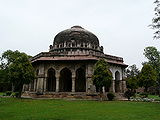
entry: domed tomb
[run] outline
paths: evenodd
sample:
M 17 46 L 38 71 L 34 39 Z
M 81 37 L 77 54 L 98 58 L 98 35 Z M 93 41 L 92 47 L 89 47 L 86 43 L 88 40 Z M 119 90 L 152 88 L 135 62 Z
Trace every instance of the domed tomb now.
M 36 75 L 36 77 L 30 84 L 23 87 L 23 91 L 25 91 L 27 95 L 36 96 L 38 92 L 43 96 L 49 97 L 66 98 L 71 96 L 77 98 L 77 95 L 84 99 L 89 98 L 97 99 L 98 97 L 96 91 L 96 85 L 95 87 L 92 80 L 92 76 L 94 73 L 94 67 L 97 61 L 102 58 L 108 62 L 109 70 L 112 74 L 112 79 L 113 77 L 112 83 L 110 89 L 108 86 L 104 86 L 106 92 L 116 92 L 121 95 L 125 92 L 126 88 L 126 82 L 124 79 L 125 76 L 124 71 L 127 65 L 123 63 L 123 58 L 106 54 L 103 53 L 103 46 L 100 47 L 98 38 L 92 33 L 79 26 L 74 26 L 69 29 L 63 31 L 57 34 L 54 39 L 53 44 L 54 45 L 50 45 L 50 49 L 49 52 L 42 52 L 36 55 L 30 59 L 34 68 Z M 41 95 L 37 96 L 41 98 Z
M 86 30 L 80 26 L 74 26 L 69 29 L 67 29 L 57 34 L 54 39 L 53 44 L 54 45 L 50 45 L 50 51 L 58 51 L 56 52 L 60 51 L 62 53 L 64 51 L 76 51 L 77 49 L 81 51 L 84 50 L 84 49 L 89 51 L 90 50 L 103 53 L 103 49 L 102 45 L 100 48 L 99 43 L 99 41 L 97 37 L 92 33 L 87 30 Z

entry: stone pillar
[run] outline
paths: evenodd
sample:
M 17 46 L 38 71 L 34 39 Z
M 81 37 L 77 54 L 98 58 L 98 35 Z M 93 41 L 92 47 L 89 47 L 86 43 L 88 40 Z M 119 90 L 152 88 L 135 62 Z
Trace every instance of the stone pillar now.
M 75 92 L 75 72 L 76 71 L 72 72 L 72 92 Z
M 56 92 L 59 92 L 59 77 L 56 77 Z
M 125 93 L 123 92 L 127 91 L 126 82 L 127 81 L 122 80 L 122 92 Z
M 59 71 L 56 71 L 56 92 L 59 92 L 59 79 L 60 75 Z
M 93 93 L 94 91 L 93 83 L 92 82 L 92 77 L 91 79 L 90 75 L 88 75 L 86 81 L 86 92 L 89 93 Z
M 45 76 L 43 86 L 44 89 L 44 92 L 46 92 L 46 82 L 47 78 Z
M 41 74 L 38 79 L 37 82 L 37 92 L 41 92 L 42 94 L 43 90 L 44 78 L 45 78 L 43 74 Z
M 119 85 L 119 92 L 122 93 L 123 89 L 123 81 L 122 80 L 118 81 L 120 82 Z
M 36 92 L 37 88 L 37 79 L 34 79 L 34 92 Z
M 96 91 L 94 84 L 93 86 L 92 76 L 94 71 L 93 70 L 94 63 L 89 63 L 86 67 L 86 92 L 89 93 L 95 93 Z
M 111 86 L 110 91 L 115 93 L 115 80 L 112 80 L 112 82 Z
M 31 83 L 29 83 L 29 91 L 31 91 Z

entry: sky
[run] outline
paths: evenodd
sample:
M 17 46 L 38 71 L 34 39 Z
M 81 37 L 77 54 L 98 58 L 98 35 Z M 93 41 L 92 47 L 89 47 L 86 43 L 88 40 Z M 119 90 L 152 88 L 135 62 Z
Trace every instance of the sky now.
M 0 54 L 7 50 L 18 50 L 27 54 L 33 56 L 41 52 L 47 52 L 49 49 L 49 45 L 53 44 L 53 41 L 56 34 L 75 25 L 79 25 L 95 34 L 99 39 L 100 45 L 104 47 L 104 53 L 107 54 L 123 57 L 125 63 L 129 65 L 136 64 L 140 68 L 143 66 L 140 64 L 146 60 L 143 54 L 145 47 L 151 46 L 155 46 L 160 51 L 160 40 L 153 40 L 153 30 L 148 27 L 149 24 L 151 24 L 154 13 L 154 9 L 155 5 L 153 3 L 154 0 L 0 0 Z

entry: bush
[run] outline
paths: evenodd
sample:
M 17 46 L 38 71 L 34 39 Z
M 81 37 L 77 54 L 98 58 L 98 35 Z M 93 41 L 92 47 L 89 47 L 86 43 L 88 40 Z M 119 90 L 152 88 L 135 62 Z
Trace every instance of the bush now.
M 127 90 L 124 94 L 124 95 L 129 101 L 130 97 L 131 97 L 135 95 L 135 93 L 133 91 L 129 90 Z
M 112 101 L 114 99 L 115 95 L 112 93 L 108 93 L 107 96 L 109 101 Z
M 12 91 L 7 91 L 5 92 L 6 96 L 10 96 L 12 93 Z
M 145 93 L 140 93 L 140 97 L 145 98 L 149 97 L 148 96 L 148 93 L 147 93 L 143 92 Z
M 10 95 L 13 97 L 17 97 L 16 98 L 19 96 L 19 92 L 14 92 Z
M 37 90 L 36 95 L 43 95 L 43 93 L 39 91 L 38 92 Z
M 6 96 L 6 92 L 5 94 L 4 92 L 2 96 Z

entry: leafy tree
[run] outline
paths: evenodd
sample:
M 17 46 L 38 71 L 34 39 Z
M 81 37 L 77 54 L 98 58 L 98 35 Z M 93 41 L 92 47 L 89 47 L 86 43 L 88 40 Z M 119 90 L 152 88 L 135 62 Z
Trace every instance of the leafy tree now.
M 4 69 L 8 67 L 9 67 L 10 64 L 14 62 L 14 60 L 20 56 L 21 54 L 18 50 L 14 51 L 9 50 L 5 51 L 3 54 L 2 52 L 1 63 L 1 68 Z
M 97 88 L 100 92 L 101 94 L 102 92 L 102 87 L 110 88 L 112 80 L 112 74 L 109 70 L 107 62 L 103 59 L 100 59 L 100 61 L 99 59 L 95 65 L 93 77 L 92 80 L 93 78 L 93 83 L 96 87 L 96 90 Z
M 140 73 L 140 77 L 139 84 L 140 86 L 145 88 L 145 92 L 147 92 L 149 87 L 153 86 L 156 82 L 156 72 L 151 65 L 147 64 L 144 64 Z
M 151 28 L 155 30 L 154 34 L 154 38 L 157 39 L 159 39 L 160 37 L 160 1 L 159 0 L 155 0 L 154 3 L 156 5 L 154 11 L 154 15 L 155 15 L 152 20 L 152 24 L 149 26 L 153 27 Z
M 7 79 L 7 71 L 3 69 L 0 69 L 0 83 L 8 82 L 6 81 Z
M 144 54 L 147 59 L 148 59 L 148 63 L 153 66 L 156 70 L 157 71 L 159 71 L 160 69 L 160 53 L 155 47 L 151 46 L 147 47 L 144 49 Z
M 9 82 L 13 84 L 14 88 L 14 91 L 18 91 L 19 92 L 19 96 L 18 97 L 22 96 L 21 95 L 22 89 L 24 84 L 28 84 L 33 80 L 35 76 L 34 75 L 33 68 L 29 60 L 27 55 L 25 53 L 21 53 L 18 51 L 13 51 L 9 50 L 5 52 L 2 55 L 2 59 L 1 59 L 3 67 L 4 70 L 7 71 L 7 76 L 8 76 L 7 78 Z
M 156 81 L 157 85 L 159 88 L 159 96 L 160 94 L 160 53 L 155 47 L 149 46 L 151 47 L 146 47 L 144 50 L 144 54 L 145 56 L 148 60 L 147 64 L 151 65 L 155 70 L 157 75 L 157 80 Z
M 131 91 L 133 90 L 128 89 L 124 94 L 125 97 L 129 99 L 128 100 L 133 96 L 135 96 L 135 92 Z
M 126 76 L 128 77 L 133 76 L 137 76 L 140 72 L 136 65 L 134 63 L 131 67 L 130 65 L 126 71 Z
M 132 92 L 136 91 L 134 90 L 138 88 L 138 76 L 140 72 L 138 68 L 137 68 L 135 64 L 133 65 L 128 67 L 128 69 L 126 71 L 126 77 L 127 75 L 126 81 L 127 87 L 129 90 L 130 88 Z

